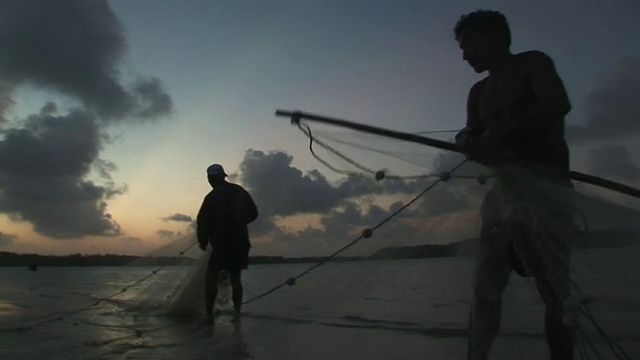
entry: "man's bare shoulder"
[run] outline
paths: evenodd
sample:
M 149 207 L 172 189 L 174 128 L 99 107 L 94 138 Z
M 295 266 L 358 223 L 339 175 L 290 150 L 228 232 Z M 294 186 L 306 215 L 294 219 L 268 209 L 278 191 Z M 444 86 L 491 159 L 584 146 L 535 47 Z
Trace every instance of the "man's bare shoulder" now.
M 471 87 L 469 92 L 471 96 L 472 95 L 477 94 L 482 91 L 482 90 L 485 86 L 489 80 L 489 78 L 488 76 L 478 81 Z
M 537 68 L 542 67 L 553 66 L 553 61 L 551 57 L 545 53 L 541 51 L 535 50 L 527 51 L 513 55 L 517 65 L 524 68 Z

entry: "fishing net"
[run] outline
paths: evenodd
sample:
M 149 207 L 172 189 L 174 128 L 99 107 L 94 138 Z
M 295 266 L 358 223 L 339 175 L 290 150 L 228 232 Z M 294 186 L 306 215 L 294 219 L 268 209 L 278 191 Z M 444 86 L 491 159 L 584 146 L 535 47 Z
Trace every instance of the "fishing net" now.
M 453 338 L 472 338 L 471 346 L 481 353 L 491 333 L 499 333 L 491 353 L 498 358 L 513 358 L 524 345 L 530 347 L 532 358 L 548 356 L 545 338 L 545 310 L 562 323 L 551 327 L 568 330 L 576 339 L 576 358 L 628 358 L 638 354 L 640 282 L 640 243 L 638 191 L 626 185 L 572 171 L 570 184 L 542 171 L 511 164 L 493 170 L 468 161 L 449 146 L 455 132 L 426 132 L 436 146 L 444 143 L 445 150 L 425 144 L 415 136 L 426 133 L 401 134 L 344 123 L 339 120 L 295 113 L 280 113 L 292 117 L 292 122 L 307 139 L 311 155 L 335 175 L 337 188 L 347 184 L 351 194 L 333 213 L 357 212 L 358 216 L 341 216 L 354 221 L 343 227 L 342 239 L 326 238 L 318 241 L 332 244 L 336 250 L 309 267 L 301 266 L 299 274 L 288 279 L 289 283 L 318 269 L 311 286 L 298 285 L 296 289 L 279 284 L 277 292 L 266 297 L 254 306 L 261 317 L 300 319 L 311 312 L 318 321 L 337 326 L 413 330 L 446 344 Z M 340 263 L 340 259 L 363 259 L 376 261 L 359 267 Z M 323 236 L 334 237 L 328 215 L 325 219 Z M 293 297 L 298 307 L 281 308 L 275 305 Z
M 281 357 L 328 358 L 326 354 L 313 357 L 295 344 L 326 343 L 339 358 L 362 358 L 363 350 L 375 340 L 376 358 L 423 358 L 426 350 L 437 358 L 464 358 L 469 341 L 478 352 L 486 351 L 486 336 L 496 333 L 490 359 L 548 358 L 545 330 L 545 311 L 551 311 L 576 338 L 575 359 L 628 359 L 640 356 L 640 243 L 639 203 L 633 188 L 575 172 L 571 185 L 529 168 L 513 165 L 492 169 L 467 160 L 451 143 L 456 131 L 402 133 L 356 126 L 288 113 L 300 133 L 300 141 L 307 141 L 310 156 L 319 166 L 306 178 L 310 184 L 321 184 L 339 199 L 320 211 L 304 201 L 327 201 L 291 188 L 294 198 L 261 198 L 261 194 L 280 193 L 274 189 L 248 188 L 261 208 L 262 220 L 276 225 L 265 235 L 258 230 L 266 223 L 252 224 L 254 248 L 291 249 L 287 256 L 276 253 L 254 259 L 248 271 L 243 272 L 244 298 L 243 315 L 250 322 L 269 324 L 259 334 L 261 344 L 283 343 Z M 181 336 L 192 339 L 201 329 L 192 325 L 204 312 L 203 286 L 209 255 L 198 248 L 194 234 L 189 234 L 128 265 L 127 275 L 114 282 L 104 278 L 91 279 L 99 285 L 81 305 L 60 304 L 55 313 L 43 313 L 25 326 L 10 325 L 28 332 L 70 320 L 102 329 L 100 347 L 146 341 L 146 346 L 165 346 L 168 338 L 172 344 Z M 225 316 L 232 306 L 228 278 L 220 277 L 217 308 Z M 280 212 L 269 210 L 295 201 L 297 207 Z M 268 178 L 270 169 L 266 167 L 257 177 Z M 164 259 L 149 266 L 148 258 Z M 176 328 L 176 318 L 182 331 L 167 331 Z

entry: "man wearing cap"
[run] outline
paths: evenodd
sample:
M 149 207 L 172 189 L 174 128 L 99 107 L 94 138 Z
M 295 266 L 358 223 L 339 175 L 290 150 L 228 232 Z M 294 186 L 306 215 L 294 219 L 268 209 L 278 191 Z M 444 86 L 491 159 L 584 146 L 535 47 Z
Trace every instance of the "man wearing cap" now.
M 221 164 L 213 164 L 207 168 L 208 181 L 213 188 L 205 197 L 197 217 L 197 236 L 200 247 L 204 252 L 210 243 L 212 250 L 205 281 L 205 308 L 207 315 L 211 315 L 218 291 L 217 282 L 221 270 L 228 270 L 230 277 L 234 310 L 233 321 L 239 321 L 242 302 L 243 292 L 241 281 L 241 271 L 247 268 L 250 245 L 247 226 L 257 218 L 258 212 L 256 205 L 248 192 L 242 186 L 225 181 L 227 176 Z

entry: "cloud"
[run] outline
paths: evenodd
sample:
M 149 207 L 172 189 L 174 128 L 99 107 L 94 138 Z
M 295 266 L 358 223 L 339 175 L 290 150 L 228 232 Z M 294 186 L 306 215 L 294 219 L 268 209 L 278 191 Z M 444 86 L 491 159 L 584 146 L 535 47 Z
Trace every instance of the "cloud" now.
M 177 237 L 183 234 L 180 232 L 172 231 L 170 230 L 161 229 L 156 231 L 156 233 L 162 238 L 166 238 L 168 239 Z
M 347 201 L 342 205 L 333 209 L 325 214 L 318 214 L 318 226 L 312 226 L 308 224 L 303 228 L 296 231 L 282 224 L 272 226 L 269 231 L 268 236 L 271 241 L 268 242 L 268 248 L 260 249 L 262 243 L 258 243 L 256 250 L 273 254 L 274 249 L 280 249 L 280 255 L 288 256 L 313 255 L 329 254 L 351 242 L 359 236 L 364 229 L 374 225 L 388 215 L 389 211 L 375 206 L 369 207 L 368 211 L 355 202 Z M 343 253 L 341 255 L 367 254 L 379 249 L 382 244 L 392 244 L 395 238 L 387 235 L 392 231 L 401 224 L 394 222 L 389 222 L 384 230 L 376 231 L 376 236 L 374 240 L 361 240 L 353 249 Z M 251 233 L 255 233 L 252 226 Z
M 57 114 L 58 110 L 57 104 L 53 102 L 48 102 L 41 108 L 40 112 L 40 116 L 54 115 Z
M 238 179 L 249 191 L 259 207 L 260 217 L 250 226 L 252 238 L 264 237 L 276 242 L 289 244 L 293 248 L 297 243 L 303 251 L 316 254 L 331 252 L 355 238 L 367 227 L 375 226 L 432 183 L 435 179 L 416 181 L 387 181 L 377 182 L 369 177 L 357 176 L 348 176 L 331 183 L 318 169 L 304 173 L 292 165 L 292 156 L 280 151 L 265 152 L 254 150 L 248 150 L 239 168 Z M 382 246 L 423 243 L 429 241 L 442 241 L 442 229 L 436 226 L 437 219 L 453 219 L 456 213 L 476 211 L 485 189 L 472 179 L 452 179 L 447 182 L 439 184 L 413 205 L 394 218 L 377 231 L 376 241 L 365 241 L 369 245 L 359 247 L 361 251 L 374 250 Z M 462 160 L 454 154 L 443 154 L 436 158 L 433 165 L 436 172 L 449 171 Z M 486 172 L 482 167 L 472 164 L 468 164 L 456 174 L 473 175 Z M 460 228 L 455 234 L 462 234 L 466 224 L 450 222 L 447 226 Z M 385 206 L 379 201 L 386 197 Z M 435 223 L 425 226 L 430 220 Z M 448 241 L 459 240 L 448 237 Z
M 357 176 L 346 177 L 336 184 L 329 182 L 325 176 L 317 170 L 313 170 L 305 174 L 300 170 L 292 166 L 292 156 L 280 151 L 265 152 L 249 149 L 239 167 L 240 171 L 238 179 L 250 192 L 260 211 L 260 216 L 252 228 L 255 234 L 261 235 L 274 229 L 274 217 L 283 217 L 309 213 L 323 214 L 342 204 L 345 200 L 356 197 L 383 193 L 383 187 L 370 178 Z
M 0 231 L 0 247 L 7 247 L 13 245 L 17 237 L 14 235 L 7 234 Z
M 107 180 L 111 180 L 111 173 L 118 169 L 117 165 L 113 162 L 99 158 L 95 158 L 92 163 L 93 168 L 99 176 L 103 179 Z
M 591 151 L 589 155 L 591 160 L 590 169 L 595 175 L 599 175 L 608 178 L 618 178 L 624 180 L 634 181 L 640 179 L 640 168 L 633 161 L 630 153 L 627 147 L 620 145 L 603 145 Z
M 134 244 L 142 244 L 143 242 L 144 241 L 140 238 L 136 237 L 121 237 L 120 240 L 124 243 L 129 245 Z
M 120 231 L 118 225 L 106 211 L 106 200 L 123 193 L 124 189 L 116 186 L 110 182 L 100 185 L 86 179 L 101 150 L 101 140 L 99 128 L 93 116 L 77 111 L 65 116 L 45 116 L 33 115 L 26 119 L 22 128 L 12 128 L 1 132 L 0 149 L 0 212 L 9 214 L 12 219 L 32 222 L 35 231 L 56 238 L 75 238 L 87 235 L 117 235 Z
M 25 122 L 25 126 L 21 128 L 14 128 L 3 131 L 4 138 L 0 143 L 0 169 L 4 172 L 30 178 L 61 177 L 69 176 L 76 177 L 86 174 L 90 170 L 90 166 L 97 157 L 101 148 L 100 131 L 92 115 L 80 112 L 74 112 L 65 117 L 31 115 Z
M 640 57 L 628 57 L 623 59 L 609 72 L 602 78 L 588 96 L 585 110 L 586 118 L 584 126 L 578 126 L 574 125 L 568 126 L 568 139 L 575 142 L 629 139 L 640 135 L 640 103 L 637 99 L 640 88 Z
M 291 165 L 293 157 L 283 152 L 275 151 L 268 153 L 251 149 L 246 152 L 240 167 L 241 172 L 239 180 L 249 188 L 254 199 L 264 209 L 266 215 L 291 215 L 299 213 L 319 212 L 326 211 L 336 206 L 341 197 L 339 193 L 320 172 L 314 170 L 306 174 Z
M 6 83 L 0 89 L 11 89 L 22 84 L 31 84 L 65 94 L 80 101 L 84 107 L 95 112 L 101 120 L 114 121 L 133 116 L 143 119 L 149 119 L 170 114 L 173 108 L 171 97 L 166 93 L 159 79 L 140 76 L 129 85 L 121 83 L 119 68 L 126 52 L 127 46 L 124 29 L 106 1 L 62 0 L 53 2 L 45 0 L 25 0 L 3 3 L 0 13 L 0 77 Z M 12 103 L 9 91 L 0 91 L 0 111 Z
M 145 119 L 153 119 L 171 114 L 173 111 L 173 103 L 169 94 L 165 91 L 162 83 L 159 79 L 154 77 L 148 78 L 139 77 L 133 85 L 132 92 L 136 100 L 136 105 L 133 112 L 133 116 Z
M 115 185 L 110 174 L 117 170 L 117 164 L 101 158 L 100 154 L 108 140 L 108 127 L 115 122 L 152 120 L 170 115 L 173 111 L 173 102 L 160 80 L 153 77 L 134 75 L 124 80 L 120 72 L 127 49 L 125 31 L 107 1 L 62 0 L 53 2 L 45 0 L 23 0 L 3 3 L 0 10 L 0 121 L 4 127 L 0 131 L 0 213 L 6 213 L 13 221 L 29 221 L 36 232 L 55 238 L 80 238 L 87 235 L 110 236 L 120 235 L 120 227 L 107 211 L 107 201 L 126 192 L 126 187 Z M 27 86 L 64 95 L 74 101 L 73 108 L 62 115 L 56 103 L 46 102 L 38 113 L 11 122 L 5 117 L 15 103 L 13 95 L 18 88 Z
M 267 153 L 257 150 L 248 149 L 240 166 L 240 173 L 237 179 L 249 188 L 257 203 L 263 204 L 268 215 L 284 216 L 305 213 L 323 213 L 332 209 L 348 199 L 364 196 L 398 193 L 412 193 L 419 187 L 416 182 L 391 181 L 379 183 L 369 176 L 349 175 L 334 183 L 330 182 L 319 170 L 312 170 L 305 174 L 300 170 L 292 166 L 293 157 L 282 151 L 274 151 Z
M 174 214 L 164 218 L 161 219 L 165 221 L 185 222 L 191 223 L 193 221 L 192 217 L 184 214 L 178 213 Z
M 6 122 L 5 115 L 15 104 L 15 102 L 12 97 L 12 91 L 10 87 L 0 82 L 0 124 Z

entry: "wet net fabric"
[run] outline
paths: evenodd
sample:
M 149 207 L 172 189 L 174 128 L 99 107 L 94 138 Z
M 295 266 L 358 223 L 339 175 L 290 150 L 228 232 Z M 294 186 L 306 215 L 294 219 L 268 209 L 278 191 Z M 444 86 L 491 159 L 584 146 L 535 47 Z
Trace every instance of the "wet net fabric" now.
M 380 208 L 385 209 L 367 224 L 352 224 L 351 233 L 345 232 L 345 244 L 351 234 L 357 241 L 358 229 L 373 229 L 373 237 L 365 237 L 339 254 L 346 257 L 364 255 L 381 260 L 366 273 L 346 273 L 325 292 L 309 291 L 295 294 L 306 307 L 316 305 L 329 313 L 343 305 L 353 313 L 339 318 L 350 325 L 413 328 L 435 336 L 457 336 L 479 338 L 493 332 L 496 337 L 491 352 L 496 358 L 513 355 L 520 340 L 530 339 L 545 349 L 545 311 L 554 313 L 575 339 L 575 358 L 627 358 L 638 353 L 638 321 L 640 238 L 640 199 L 578 180 L 567 183 L 528 168 L 512 165 L 491 169 L 466 161 L 462 155 L 359 131 L 343 129 L 302 120 L 294 123 L 307 139 L 311 155 L 340 181 L 361 177 L 361 187 L 377 187 L 378 191 L 368 191 L 365 199 L 354 196 L 351 200 L 364 212 Z M 394 310 L 376 307 L 374 298 L 398 301 L 403 309 L 411 308 L 413 316 Z M 286 312 L 268 309 L 269 298 L 259 306 L 263 314 L 287 317 Z M 502 300 L 497 308 L 477 306 L 478 299 Z M 393 275 L 389 274 L 392 259 L 409 259 Z M 451 141 L 452 133 L 429 134 Z M 484 346 L 488 341 L 475 339 L 470 346 Z M 331 299 L 332 309 L 314 299 Z M 475 312 L 478 319 L 470 322 L 468 317 Z M 359 294 L 351 293 L 351 288 L 361 289 Z M 413 202 L 408 208 L 400 209 L 407 202 Z M 392 293 L 382 295 L 383 288 Z

